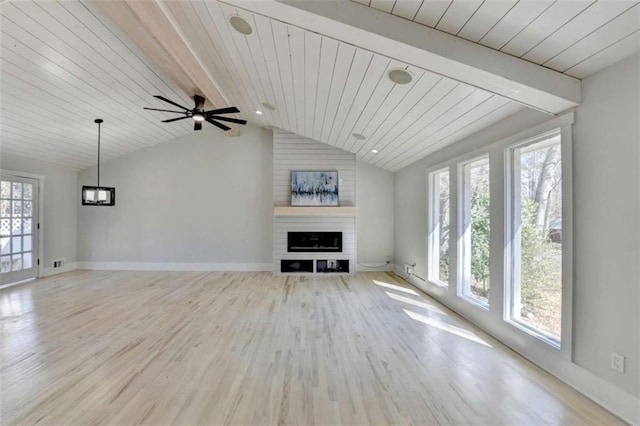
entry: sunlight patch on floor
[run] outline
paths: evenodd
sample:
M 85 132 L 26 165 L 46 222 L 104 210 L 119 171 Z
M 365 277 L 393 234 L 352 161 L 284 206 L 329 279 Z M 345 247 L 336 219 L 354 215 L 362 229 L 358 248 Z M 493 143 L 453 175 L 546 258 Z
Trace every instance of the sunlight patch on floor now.
M 410 318 L 428 325 L 453 334 L 488 347 L 493 347 L 488 343 L 472 332 L 443 322 L 417 313 L 406 309 L 402 309 Z
M 441 314 L 447 314 L 443 310 L 433 305 L 423 302 L 419 301 L 393 293 L 386 291 L 384 292 L 391 298 L 395 300 L 409 304 L 418 307 L 423 308 L 436 313 Z
M 419 294 L 414 290 L 396 285 L 376 280 L 372 280 L 374 284 L 375 284 L 379 286 L 391 289 L 405 293 L 414 295 L 418 296 Z

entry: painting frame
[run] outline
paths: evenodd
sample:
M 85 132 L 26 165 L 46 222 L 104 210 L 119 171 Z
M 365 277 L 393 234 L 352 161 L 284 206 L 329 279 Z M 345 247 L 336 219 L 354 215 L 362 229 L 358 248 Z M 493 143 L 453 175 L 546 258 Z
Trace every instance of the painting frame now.
M 291 206 L 300 207 L 334 207 L 339 206 L 339 174 L 337 170 L 293 170 L 290 172 L 291 182 Z

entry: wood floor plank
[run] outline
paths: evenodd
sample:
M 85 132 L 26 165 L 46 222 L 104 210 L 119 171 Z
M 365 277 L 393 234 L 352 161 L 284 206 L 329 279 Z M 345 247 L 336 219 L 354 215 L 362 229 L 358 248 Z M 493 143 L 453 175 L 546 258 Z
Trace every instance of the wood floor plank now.
M 361 273 L 350 277 L 286 276 L 252 272 L 162 272 L 76 271 L 0 290 L 1 351 L 0 356 L 0 424 L 9 424 L 333 424 L 624 424 L 617 418 L 390 273 Z

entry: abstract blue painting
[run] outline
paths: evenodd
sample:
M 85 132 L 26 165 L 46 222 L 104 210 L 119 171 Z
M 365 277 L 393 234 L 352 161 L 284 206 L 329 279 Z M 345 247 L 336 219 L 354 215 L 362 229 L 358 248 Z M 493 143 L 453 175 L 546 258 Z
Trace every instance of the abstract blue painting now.
M 291 171 L 291 206 L 338 206 L 338 171 Z

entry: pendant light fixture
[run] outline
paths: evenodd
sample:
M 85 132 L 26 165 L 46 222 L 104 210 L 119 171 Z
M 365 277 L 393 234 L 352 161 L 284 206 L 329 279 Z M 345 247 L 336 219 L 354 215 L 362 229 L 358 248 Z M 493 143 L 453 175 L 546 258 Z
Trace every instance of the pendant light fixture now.
M 103 123 L 103 119 L 95 119 L 94 121 L 98 126 L 98 151 L 97 174 L 97 186 L 82 186 L 82 205 L 97 206 L 115 206 L 115 187 L 100 187 L 100 149 L 101 123 Z

